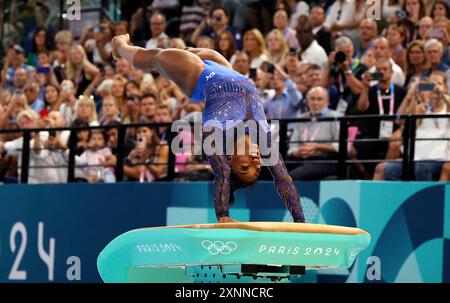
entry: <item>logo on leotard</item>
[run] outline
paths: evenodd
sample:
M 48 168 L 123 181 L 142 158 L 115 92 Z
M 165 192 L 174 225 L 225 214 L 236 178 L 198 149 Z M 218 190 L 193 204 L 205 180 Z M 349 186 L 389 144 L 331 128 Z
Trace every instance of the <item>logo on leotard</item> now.
M 202 243 L 202 247 L 208 250 L 210 254 L 215 255 L 219 254 L 223 254 L 227 255 L 231 253 L 233 251 L 237 249 L 237 243 L 230 241 L 225 243 L 221 241 L 217 241 L 213 242 L 208 240 L 204 240 Z
M 213 77 L 214 75 L 215 77 L 215 72 L 211 72 L 210 74 L 206 76 L 206 81 L 207 81 Z

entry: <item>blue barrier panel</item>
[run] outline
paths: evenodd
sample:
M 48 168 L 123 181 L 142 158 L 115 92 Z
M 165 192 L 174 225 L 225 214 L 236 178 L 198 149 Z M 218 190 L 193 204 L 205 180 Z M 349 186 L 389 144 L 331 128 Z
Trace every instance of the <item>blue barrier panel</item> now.
M 212 201 L 214 185 L 209 182 L 193 183 L 162 183 L 142 184 L 132 183 L 110 184 L 22 185 L 0 185 L 0 282 L 78 282 L 101 282 L 96 263 L 98 253 L 113 239 L 126 231 L 143 227 L 216 222 Z M 393 182 L 326 181 L 298 183 L 307 222 L 358 227 L 372 234 L 372 244 L 360 254 L 353 266 L 347 270 L 323 270 L 310 273 L 295 282 L 433 282 L 450 281 L 450 185 L 441 183 Z M 231 213 L 237 219 L 243 221 L 292 221 L 271 182 L 259 182 L 253 187 L 238 191 Z

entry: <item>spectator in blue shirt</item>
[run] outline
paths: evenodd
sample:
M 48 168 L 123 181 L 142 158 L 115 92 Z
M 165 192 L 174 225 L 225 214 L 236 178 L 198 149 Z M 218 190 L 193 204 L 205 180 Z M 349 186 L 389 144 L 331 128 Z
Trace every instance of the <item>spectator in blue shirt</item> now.
M 425 43 L 425 52 L 426 58 L 430 67 L 430 68 L 421 74 L 421 77 L 427 77 L 434 71 L 440 71 L 446 73 L 450 67 L 443 63 L 441 59 L 443 55 L 443 47 L 442 43 L 438 40 L 433 38 L 429 40 Z
M 14 77 L 17 69 L 23 67 L 30 75 L 34 70 L 34 68 L 30 66 L 25 64 L 25 52 L 23 48 L 19 45 L 14 45 L 12 49 L 8 50 L 7 57 L 6 55 L 5 60 L 1 74 L 2 82 L 3 87 L 7 89 L 13 88 L 14 84 Z
M 264 105 L 267 119 L 279 119 L 296 118 L 300 112 L 303 98 L 301 93 L 297 89 L 296 84 L 289 78 L 287 74 L 282 71 L 280 67 L 274 64 L 273 79 L 273 88 L 275 91 L 275 95 L 271 98 L 267 99 Z
M 41 110 L 44 109 L 45 105 L 44 101 L 39 98 L 39 84 L 35 82 L 30 82 L 25 85 L 24 90 L 25 95 L 27 99 L 28 105 L 38 114 L 40 114 Z

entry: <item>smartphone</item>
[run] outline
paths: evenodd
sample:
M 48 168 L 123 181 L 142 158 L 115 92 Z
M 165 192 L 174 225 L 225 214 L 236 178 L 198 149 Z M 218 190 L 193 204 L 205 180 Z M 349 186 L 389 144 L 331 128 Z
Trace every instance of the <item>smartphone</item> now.
M 373 80 L 377 81 L 382 80 L 384 75 L 382 74 L 384 73 L 378 72 L 373 72 L 372 74 L 371 72 L 372 80 Z
M 439 28 L 432 28 L 434 29 L 430 29 L 426 34 L 427 37 L 431 38 L 442 39 L 444 36 L 444 32 Z
M 72 89 L 74 87 L 72 82 L 69 80 L 64 80 L 61 85 L 61 89 L 64 91 L 66 91 Z
M 48 131 L 49 133 L 49 137 L 51 137 L 55 138 L 56 136 L 56 131 L 52 129 Z
M 145 149 L 146 147 L 146 141 L 145 137 L 141 136 L 139 136 L 137 137 L 137 141 L 136 145 L 138 148 Z
M 255 78 L 256 80 L 257 74 L 257 69 L 255 68 L 251 68 L 249 74 L 249 78 L 254 80 Z
M 23 95 L 24 95 L 24 93 L 22 89 L 15 89 L 13 93 L 12 97 Z
M 420 85 L 418 87 L 420 92 L 421 91 L 432 91 L 434 89 L 435 85 L 434 83 L 430 82 L 423 82 L 418 84 Z
M 50 68 L 48 67 L 37 67 L 36 72 L 39 73 L 48 74 L 50 72 Z

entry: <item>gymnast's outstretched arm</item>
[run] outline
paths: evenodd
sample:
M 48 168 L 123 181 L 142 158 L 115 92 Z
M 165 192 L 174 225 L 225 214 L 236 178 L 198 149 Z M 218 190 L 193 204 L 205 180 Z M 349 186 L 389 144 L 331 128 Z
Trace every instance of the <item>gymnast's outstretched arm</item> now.
M 286 207 L 290 212 L 295 222 L 300 223 L 304 223 L 305 219 L 302 207 L 301 206 L 300 197 L 298 192 L 286 168 L 283 160 L 280 153 L 278 160 L 276 164 L 272 166 L 268 166 L 268 168 L 273 177 L 276 189 L 284 203 Z

